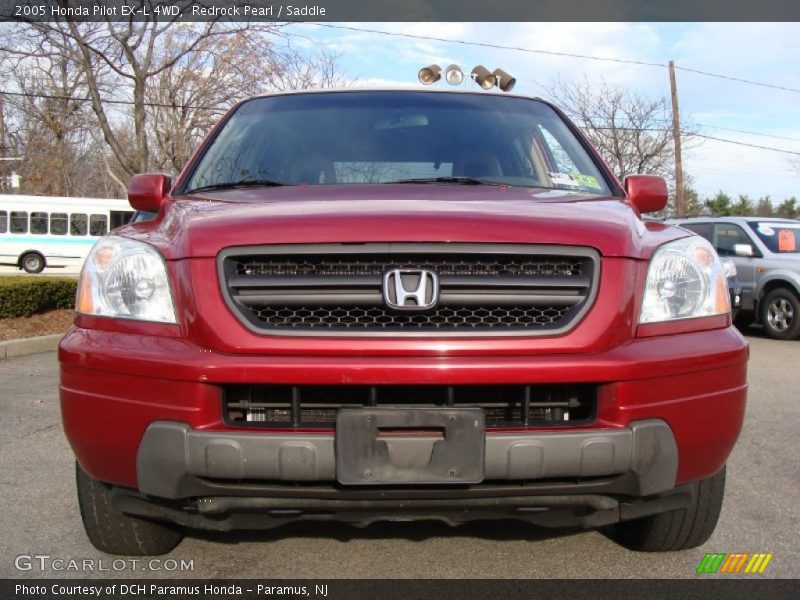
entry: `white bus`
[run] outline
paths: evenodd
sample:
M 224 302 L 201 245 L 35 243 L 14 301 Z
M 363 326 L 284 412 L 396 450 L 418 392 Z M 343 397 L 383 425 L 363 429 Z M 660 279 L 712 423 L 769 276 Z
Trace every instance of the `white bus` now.
M 92 246 L 100 236 L 129 221 L 134 212 L 127 200 L 13 195 L 0 195 L 0 264 L 15 266 L 29 273 L 38 273 L 47 268 L 80 267 Z

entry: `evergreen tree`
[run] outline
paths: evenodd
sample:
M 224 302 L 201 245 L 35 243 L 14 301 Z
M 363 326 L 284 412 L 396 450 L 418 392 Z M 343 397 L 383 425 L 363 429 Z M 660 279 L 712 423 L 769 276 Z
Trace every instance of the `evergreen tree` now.
M 763 197 L 759 198 L 756 209 L 756 215 L 763 217 L 772 217 L 774 213 L 774 209 L 769 197 L 768 195 Z
M 705 201 L 705 205 L 711 215 L 720 216 L 731 216 L 733 213 L 733 208 L 730 196 L 721 191 L 712 198 L 710 198 Z
M 747 195 L 740 194 L 737 202 L 733 204 L 732 209 L 734 215 L 741 216 L 754 216 L 756 209 L 753 203 Z
M 787 199 L 779 205 L 776 211 L 776 216 L 791 219 L 797 219 L 800 215 L 800 208 L 797 204 L 797 198 L 793 197 Z

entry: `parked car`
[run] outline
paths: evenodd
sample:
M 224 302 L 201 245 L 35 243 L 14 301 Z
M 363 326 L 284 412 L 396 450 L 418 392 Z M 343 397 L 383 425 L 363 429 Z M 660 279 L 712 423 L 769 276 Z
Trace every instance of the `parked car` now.
M 689 219 L 674 219 L 669 221 L 700 235 L 712 243 L 720 256 L 730 258 L 736 265 L 738 278 L 742 286 L 742 306 L 737 322 L 746 326 L 754 321 L 761 324 L 769 337 L 785 340 L 800 338 L 800 245 L 800 221 L 787 219 L 752 217 L 698 217 Z
M 709 538 L 717 523 L 725 487 L 725 464 L 740 431 L 745 410 L 747 343 L 732 325 L 726 272 L 711 243 L 676 226 L 643 221 L 640 214 L 664 209 L 668 193 L 662 178 L 636 174 L 620 183 L 565 114 L 543 100 L 514 95 L 418 90 L 285 92 L 239 102 L 214 129 L 173 185 L 166 175 L 141 174 L 130 181 L 129 200 L 136 210 L 157 215 L 128 225 L 97 243 L 80 276 L 75 326 L 60 343 L 60 392 L 64 429 L 77 458 L 77 490 L 85 531 L 98 550 L 120 554 L 163 554 L 180 542 L 185 528 L 259 529 L 297 520 L 337 520 L 364 525 L 379 520 L 439 519 L 454 524 L 476 519 L 515 518 L 546 526 L 610 527 L 612 538 L 633 550 L 666 551 L 695 547 Z

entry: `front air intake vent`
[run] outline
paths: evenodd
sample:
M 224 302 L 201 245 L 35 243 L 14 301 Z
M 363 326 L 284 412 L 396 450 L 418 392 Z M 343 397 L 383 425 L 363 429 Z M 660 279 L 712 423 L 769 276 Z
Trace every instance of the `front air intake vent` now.
M 259 428 L 331 428 L 335 426 L 337 411 L 344 408 L 379 407 L 479 407 L 484 409 L 486 428 L 573 426 L 589 424 L 595 419 L 598 386 L 590 384 L 541 384 L 537 385 L 424 385 L 414 386 L 392 385 L 370 386 L 256 385 L 230 385 L 224 387 L 223 418 L 227 424 Z

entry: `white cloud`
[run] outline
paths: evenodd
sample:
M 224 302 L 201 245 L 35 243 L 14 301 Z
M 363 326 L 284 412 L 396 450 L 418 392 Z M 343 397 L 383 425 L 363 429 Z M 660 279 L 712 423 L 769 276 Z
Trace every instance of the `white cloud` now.
M 417 88 L 420 86 L 416 81 L 412 82 L 405 80 L 400 80 L 381 78 L 367 78 L 354 81 L 351 87 L 362 88 Z

